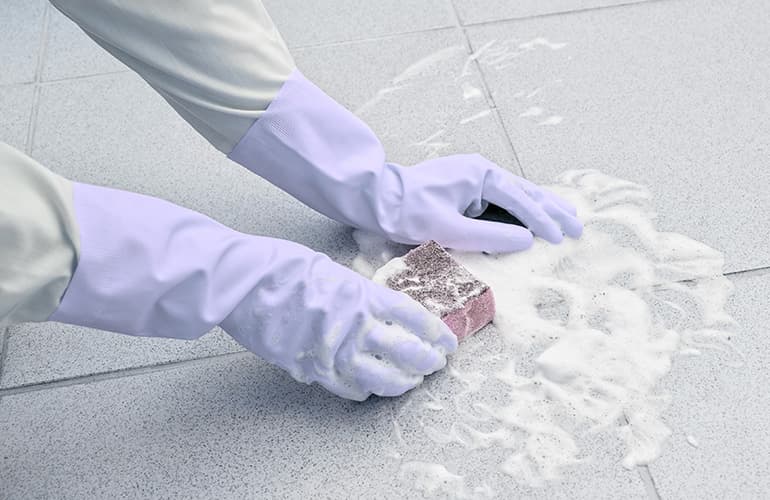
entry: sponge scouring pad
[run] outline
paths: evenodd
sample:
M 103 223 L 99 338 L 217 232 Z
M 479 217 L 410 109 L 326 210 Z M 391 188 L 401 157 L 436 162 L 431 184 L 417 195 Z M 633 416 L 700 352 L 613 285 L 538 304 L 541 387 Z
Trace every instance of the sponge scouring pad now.
M 429 241 L 410 251 L 403 257 L 393 259 L 377 270 L 372 280 L 394 290 L 406 293 L 444 321 L 460 340 L 476 332 L 493 320 L 495 312 L 495 303 L 491 288 L 476 278 L 467 270 L 458 263 L 439 245 L 433 241 Z

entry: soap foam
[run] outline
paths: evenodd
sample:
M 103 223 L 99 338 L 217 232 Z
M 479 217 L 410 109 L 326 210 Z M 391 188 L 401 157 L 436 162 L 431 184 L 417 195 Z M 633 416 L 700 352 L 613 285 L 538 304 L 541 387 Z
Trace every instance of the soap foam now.
M 657 386 L 676 356 L 698 356 L 714 348 L 732 353 L 737 367 L 741 360 L 729 341 L 736 324 L 723 309 L 733 287 L 722 274 L 723 258 L 718 252 L 679 234 L 656 231 L 650 193 L 641 186 L 593 171 L 565 172 L 553 189 L 576 204 L 587 229 L 582 239 L 551 246 L 538 239 L 531 251 L 499 257 L 451 252 L 454 258 L 491 287 L 498 303 L 495 322 L 465 341 L 443 370 L 391 404 L 394 444 L 384 451 L 401 465 L 401 479 L 425 495 L 465 498 L 512 496 L 512 482 L 535 486 L 565 475 L 565 471 L 623 448 L 626 468 L 654 460 L 671 431 L 660 418 L 671 398 Z M 488 41 L 463 58 L 465 47 L 457 46 L 436 51 L 410 65 L 355 111 L 363 118 L 389 110 L 391 101 L 405 99 L 401 90 L 432 84 L 437 75 L 456 74 L 458 106 L 437 109 L 440 128 L 420 136 L 407 153 L 415 162 L 453 152 L 452 138 L 466 134 L 462 127 L 475 127 L 482 116 L 484 100 L 477 73 L 526 68 L 529 59 L 561 53 L 567 58 L 566 43 L 540 37 L 528 40 L 514 38 Z M 359 253 L 351 267 L 368 278 L 393 257 L 404 255 L 410 248 L 356 230 Z M 560 78 L 512 93 L 515 98 L 530 101 L 524 114 L 543 126 L 559 125 L 564 119 L 543 102 L 554 83 L 564 85 Z
M 566 172 L 551 189 L 575 204 L 585 227 L 582 238 L 553 245 L 537 239 L 532 249 L 521 253 L 494 255 L 450 251 L 454 258 L 493 290 L 498 308 L 494 323 L 463 344 L 444 370 L 401 399 L 393 419 L 400 432 L 394 453 L 403 458 L 402 477 L 416 479 L 415 487 L 434 493 L 449 485 L 453 491 L 471 495 L 478 490 L 491 491 L 489 484 L 516 482 L 534 486 L 560 477 L 565 469 L 592 459 L 591 436 L 606 436 L 625 450 L 622 464 L 628 468 L 654 461 L 671 432 L 660 416 L 671 398 L 658 386 L 676 355 L 718 349 L 733 353 L 737 365 L 740 359 L 728 337 L 734 335 L 735 323 L 724 309 L 733 285 L 723 274 L 722 254 L 680 234 L 656 231 L 649 193 L 644 187 L 591 170 Z M 360 250 L 358 271 L 367 276 L 399 251 L 382 239 L 356 231 Z M 447 460 L 455 472 L 445 473 L 447 465 L 434 462 Z

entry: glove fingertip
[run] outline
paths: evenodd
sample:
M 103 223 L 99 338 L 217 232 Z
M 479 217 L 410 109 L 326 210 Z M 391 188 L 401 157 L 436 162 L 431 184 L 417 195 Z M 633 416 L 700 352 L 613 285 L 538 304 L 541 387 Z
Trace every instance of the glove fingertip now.
M 445 341 L 441 344 L 444 348 L 444 352 L 446 355 L 455 353 L 458 347 L 459 343 L 457 336 L 447 327 L 448 333 L 445 338 Z
M 555 244 L 560 244 L 564 239 L 564 235 L 560 228 L 553 228 L 546 232 L 548 233 L 543 235 L 543 238 L 550 243 Z
M 500 222 L 476 219 L 465 218 L 456 228 L 462 239 L 446 246 L 463 251 L 481 251 L 489 253 L 504 253 L 515 252 L 528 249 L 533 244 L 534 236 L 528 229 L 517 225 Z
M 574 239 L 579 239 L 582 235 L 584 228 L 583 223 L 579 220 L 575 218 L 573 223 L 569 224 L 565 227 L 565 231 L 568 236 Z
M 512 251 L 520 251 L 528 249 L 534 244 L 534 234 L 529 230 L 525 228 L 521 227 L 511 227 L 513 233 L 511 239 L 513 240 L 512 247 Z

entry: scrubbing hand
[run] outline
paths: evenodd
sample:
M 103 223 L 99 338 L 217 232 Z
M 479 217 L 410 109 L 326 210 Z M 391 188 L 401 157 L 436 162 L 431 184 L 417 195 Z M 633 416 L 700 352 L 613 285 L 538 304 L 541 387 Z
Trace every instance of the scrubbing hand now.
M 73 183 L 74 201 L 81 242 L 78 265 L 57 310 L 50 316 L 51 320 L 133 335 L 187 339 L 199 338 L 217 324 L 253 353 L 288 371 L 295 379 L 307 383 L 317 382 L 336 395 L 361 401 L 371 394 L 396 397 L 421 383 L 424 376 L 445 367 L 447 355 L 457 348 L 457 338 L 440 319 L 407 295 L 378 285 L 316 251 L 289 241 L 239 233 L 203 215 L 157 198 L 102 187 Z
M 268 361 L 286 370 L 298 381 L 308 383 L 317 382 L 330 391 L 344 398 L 361 401 L 373 394 L 381 396 L 398 396 L 420 384 L 425 376 L 443 368 L 446 364 L 446 356 L 457 349 L 457 338 L 441 320 L 407 295 L 381 286 L 334 262 L 326 256 L 295 244 L 278 240 L 276 249 L 281 255 L 264 285 L 248 294 L 221 324 L 222 328 L 248 349 Z
M 398 201 L 389 209 L 383 211 L 379 220 L 379 228 L 384 235 L 393 241 L 409 244 L 418 244 L 428 240 L 434 240 L 443 246 L 466 251 L 509 252 L 523 250 L 531 246 L 534 235 L 553 243 L 559 243 L 565 234 L 576 239 L 582 234 L 582 224 L 576 217 L 576 207 L 553 193 L 507 171 L 478 154 L 449 156 L 426 161 L 410 167 L 387 164 L 382 168 L 393 172 L 385 175 L 377 195 L 386 199 L 392 198 L 389 193 L 398 192 Z M 525 224 L 526 228 L 516 225 L 477 219 L 486 209 L 489 203 L 501 207 Z
M 429 160 L 410 167 L 386 162 L 382 145 L 368 126 L 295 70 L 263 115 L 256 121 L 229 154 L 230 158 L 268 180 L 312 208 L 340 222 L 381 235 L 396 242 L 414 244 L 434 240 L 445 247 L 469 251 L 508 252 L 526 249 L 532 244 L 533 234 L 554 243 L 561 241 L 564 234 L 577 238 L 583 230 L 574 208 L 570 203 L 522 178 L 516 176 L 479 155 L 459 155 Z M 502 207 L 525 224 L 528 229 L 512 224 L 473 219 L 484 211 L 489 203 Z

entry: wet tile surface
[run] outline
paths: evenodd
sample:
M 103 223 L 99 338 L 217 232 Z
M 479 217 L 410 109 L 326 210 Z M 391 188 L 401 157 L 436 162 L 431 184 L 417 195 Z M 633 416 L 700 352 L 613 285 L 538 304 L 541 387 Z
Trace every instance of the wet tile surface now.
M 484 94 L 480 75 L 472 65 L 468 65 L 468 51 L 459 31 L 451 30 L 406 35 L 393 40 L 379 40 L 300 50 L 294 52 L 298 67 L 321 88 L 359 116 L 372 128 L 383 143 L 389 161 L 409 165 L 434 157 L 458 153 L 477 152 L 518 173 L 518 168 L 503 132 L 490 109 Z
M 770 315 L 767 306 L 770 301 L 770 272 L 757 275 L 732 277 L 736 290 L 728 305 L 728 310 L 740 324 L 733 342 L 740 355 L 728 350 L 703 349 L 700 356 L 679 357 L 662 385 L 670 392 L 672 402 L 664 417 L 674 431 L 660 458 L 649 466 L 662 498 L 762 498 L 770 489 L 770 479 L 765 466 L 770 462 L 770 444 L 766 438 L 770 433 L 770 421 L 767 417 L 770 406 L 766 391 L 770 384 L 770 336 L 768 330 Z
M 316 387 L 297 384 L 286 375 L 247 354 L 213 360 L 204 366 L 185 367 L 88 384 L 4 397 L 0 403 L 0 447 L 10 459 L 0 460 L 0 472 L 4 479 L 3 498 L 48 496 L 55 491 L 57 498 L 177 496 L 211 497 L 356 498 L 376 493 L 382 498 L 424 498 L 416 481 L 407 477 L 399 481 L 399 461 L 387 455 L 389 444 L 393 442 L 391 416 L 403 400 L 372 399 L 362 404 L 341 400 Z M 552 484 L 543 489 L 523 489 L 512 482 L 504 493 L 498 490 L 495 497 L 525 496 L 533 498 L 597 498 L 596 489 L 602 489 L 601 498 L 644 498 L 644 490 L 635 473 L 617 473 L 609 459 L 600 459 L 571 473 L 563 484 Z M 460 464 L 472 476 L 474 464 Z
M 534 19 L 468 29 L 472 43 L 526 175 L 537 182 L 547 182 L 565 169 L 593 168 L 649 186 L 657 203 L 660 227 L 693 237 L 724 253 L 728 272 L 770 265 L 770 247 L 763 242 L 770 229 L 770 172 L 764 167 L 770 148 L 770 86 L 770 62 L 764 50 L 770 41 L 765 21 L 766 4 L 754 1 L 738 11 L 724 2 L 709 2 L 709 8 L 695 8 L 697 2 L 653 2 L 577 14 Z

